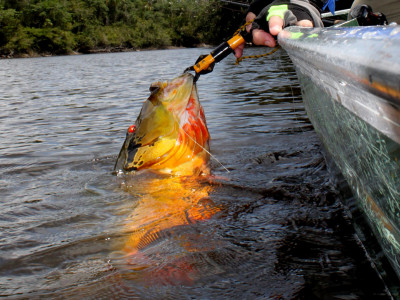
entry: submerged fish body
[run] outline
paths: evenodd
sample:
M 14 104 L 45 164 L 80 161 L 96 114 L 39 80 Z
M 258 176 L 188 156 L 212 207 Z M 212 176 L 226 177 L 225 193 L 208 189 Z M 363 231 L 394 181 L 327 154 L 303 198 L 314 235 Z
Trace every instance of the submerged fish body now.
M 220 269 L 208 264 L 204 260 L 222 247 L 222 242 L 213 235 L 213 231 L 201 230 L 201 224 L 217 216 L 222 209 L 209 197 L 214 187 L 205 179 L 199 181 L 199 177 L 165 176 L 160 176 L 156 174 L 141 173 L 137 176 L 124 176 L 123 189 L 136 199 L 134 208 L 127 219 L 125 219 L 121 234 L 122 240 L 116 242 L 116 250 L 111 256 L 112 266 L 121 271 L 121 276 L 131 282 L 135 281 L 146 282 L 146 285 L 161 284 L 175 285 L 179 284 L 190 285 L 200 278 L 218 273 Z
M 115 166 L 115 171 L 122 171 L 127 172 L 148 169 L 158 173 L 187 176 L 204 174 L 208 173 L 207 163 L 209 159 L 209 134 L 203 109 L 200 103 L 193 75 L 186 73 L 170 81 L 162 83 L 158 82 L 152 84 L 150 88 L 151 94 L 144 104 L 134 126 L 130 127 Z

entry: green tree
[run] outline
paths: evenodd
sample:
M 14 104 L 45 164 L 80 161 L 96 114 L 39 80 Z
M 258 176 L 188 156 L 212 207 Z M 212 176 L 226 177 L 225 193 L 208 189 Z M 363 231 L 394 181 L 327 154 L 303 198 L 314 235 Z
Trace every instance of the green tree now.
M 194 46 L 200 43 L 218 43 L 233 33 L 243 17 L 244 12 L 228 10 L 228 4 L 215 0 L 47 0 L 1 0 L 0 5 L 0 54 L 66 53 L 74 51 L 90 52 L 99 48 L 116 48 L 125 47 L 134 48 L 176 46 Z
M 18 30 L 20 26 L 20 13 L 18 12 L 14 9 L 4 9 L 0 11 L 0 45 L 5 45 L 15 34 Z

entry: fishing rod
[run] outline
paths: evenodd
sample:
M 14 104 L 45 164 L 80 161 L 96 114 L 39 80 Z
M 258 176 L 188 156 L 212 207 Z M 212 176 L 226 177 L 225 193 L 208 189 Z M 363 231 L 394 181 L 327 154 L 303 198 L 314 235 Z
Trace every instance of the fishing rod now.
M 187 68 L 186 68 L 184 72 L 193 71 L 195 72 L 195 80 L 196 82 L 200 75 L 206 74 L 212 72 L 215 64 L 219 62 L 230 54 L 234 52 L 235 49 L 244 43 L 252 41 L 252 35 L 251 31 L 247 33 L 245 25 L 243 28 L 231 38 L 228 40 L 222 43 L 211 52 L 207 55 L 200 55 L 195 64 Z
M 218 1 L 223 2 L 236 5 L 248 8 L 250 5 L 251 4 L 239 2 L 227 0 L 220 0 Z
M 193 66 L 186 68 L 184 72 L 193 71 L 195 72 L 195 77 L 194 79 L 196 82 L 200 75 L 209 73 L 213 71 L 215 64 L 219 62 L 233 52 L 237 47 L 246 42 L 252 42 L 252 36 L 251 32 L 247 32 L 244 25 L 237 34 L 236 32 L 233 37 L 226 41 L 222 43 L 217 47 L 208 55 L 200 55 Z M 248 7 L 251 6 L 247 3 L 239 2 L 228 0 L 219 0 L 219 1 L 244 7 Z

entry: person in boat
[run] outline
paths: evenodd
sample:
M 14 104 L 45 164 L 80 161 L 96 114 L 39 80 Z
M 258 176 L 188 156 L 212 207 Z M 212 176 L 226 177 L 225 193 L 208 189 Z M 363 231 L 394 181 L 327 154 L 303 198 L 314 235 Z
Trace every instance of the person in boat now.
M 272 47 L 276 47 L 276 37 L 286 26 L 319 27 L 323 27 L 320 14 L 322 10 L 329 4 L 336 0 L 329 0 L 325 7 L 321 0 L 263 0 L 256 0 L 251 3 L 246 15 L 246 23 L 254 20 L 251 24 L 247 26 L 246 30 L 252 33 L 253 43 L 256 45 Z M 244 49 L 244 43 L 235 49 L 235 55 L 237 58 L 241 57 Z
M 335 0 L 256 0 L 251 3 L 246 15 L 246 22 L 254 21 L 245 29 L 252 33 L 253 44 L 263 46 L 276 47 L 276 37 L 286 26 L 319 27 L 323 27 L 320 13 L 328 7 L 331 12 L 335 13 Z M 400 0 L 355 0 L 350 11 L 349 18 L 358 18 L 367 13 L 367 17 L 364 24 L 359 25 L 381 25 L 393 22 L 400 23 Z M 245 44 L 242 44 L 234 50 L 237 58 L 242 56 Z M 384 13 L 373 13 L 373 11 L 379 11 Z M 387 14 L 387 21 L 385 15 L 385 14 Z

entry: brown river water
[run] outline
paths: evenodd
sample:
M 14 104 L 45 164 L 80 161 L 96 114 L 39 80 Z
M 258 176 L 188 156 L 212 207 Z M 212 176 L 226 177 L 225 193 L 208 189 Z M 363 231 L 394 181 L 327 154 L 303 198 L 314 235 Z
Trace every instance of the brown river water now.
M 211 152 L 229 172 L 213 159 L 211 165 L 213 177 L 200 181 L 113 175 L 112 171 L 127 129 L 135 121 L 152 82 L 171 79 L 179 74 L 201 54 L 207 54 L 208 49 L 181 49 L 124 53 L 0 60 L 0 296 L 15 299 L 303 299 L 390 299 L 354 233 L 349 216 L 339 201 L 339 194 L 328 172 L 319 141 L 305 113 L 295 72 L 283 49 L 266 58 L 246 60 L 236 67 L 232 55 L 217 65 L 213 73 L 201 77 L 197 83 L 200 100 L 204 108 L 211 137 Z M 250 49 L 248 53 L 263 53 L 265 49 Z

